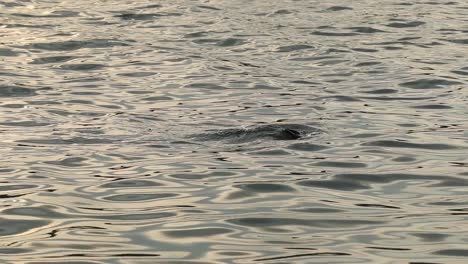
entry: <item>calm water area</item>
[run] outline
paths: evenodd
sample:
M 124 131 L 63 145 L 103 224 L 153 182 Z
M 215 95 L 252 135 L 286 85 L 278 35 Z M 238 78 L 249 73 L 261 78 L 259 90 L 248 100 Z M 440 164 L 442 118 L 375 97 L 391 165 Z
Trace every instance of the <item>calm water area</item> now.
M 69 264 L 128 263 L 208 264 L 239 263 L 304 263 L 467 264 L 468 256 L 468 0 L 365 0 L 361 1 L 319 0 L 153 0 L 0 0 L 0 263 L 14 264 L 65 263 Z

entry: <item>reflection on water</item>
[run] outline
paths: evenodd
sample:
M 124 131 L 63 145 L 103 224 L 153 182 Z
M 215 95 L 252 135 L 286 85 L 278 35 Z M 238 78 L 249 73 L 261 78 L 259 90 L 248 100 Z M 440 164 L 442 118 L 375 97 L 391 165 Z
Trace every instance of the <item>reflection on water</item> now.
M 468 66 L 466 62 L 468 5 L 465 1 L 333 1 L 221 1 L 68 1 L 0 0 L 1 62 L 0 77 L 0 211 L 1 260 L 5 263 L 409 263 L 467 263 L 468 162 L 467 97 Z

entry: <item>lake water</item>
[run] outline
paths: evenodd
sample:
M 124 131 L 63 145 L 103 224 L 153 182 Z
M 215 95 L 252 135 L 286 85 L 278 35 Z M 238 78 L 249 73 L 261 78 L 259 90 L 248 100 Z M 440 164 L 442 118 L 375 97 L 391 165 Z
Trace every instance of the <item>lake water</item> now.
M 0 262 L 5 263 L 315 263 L 468 263 L 468 60 L 468 1 L 445 1 L 416 0 L 319 1 L 311 0 L 250 1 L 244 0 L 105 1 L 1 0 L 0 5 L 0 245 Z

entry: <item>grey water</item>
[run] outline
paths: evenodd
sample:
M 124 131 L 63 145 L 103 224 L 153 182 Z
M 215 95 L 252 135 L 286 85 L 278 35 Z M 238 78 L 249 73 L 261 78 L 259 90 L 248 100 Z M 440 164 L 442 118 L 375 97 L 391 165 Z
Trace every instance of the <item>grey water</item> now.
M 364 1 L 308 0 L 249 1 L 245 0 L 103 1 L 75 0 L 0 0 L 0 263 L 207 263 L 368 263 L 447 264 L 468 263 L 468 2 L 461 0 L 370 0 Z

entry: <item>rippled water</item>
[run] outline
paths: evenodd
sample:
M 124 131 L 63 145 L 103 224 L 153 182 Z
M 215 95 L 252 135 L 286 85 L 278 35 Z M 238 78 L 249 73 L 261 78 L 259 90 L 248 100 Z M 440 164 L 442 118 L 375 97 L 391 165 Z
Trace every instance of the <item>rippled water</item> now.
M 76 1 L 0 0 L 0 179 L 0 259 L 2 263 L 410 263 L 468 263 L 468 138 L 467 105 L 468 5 L 467 1 L 389 0 L 347 1 L 282 0 L 278 1 L 217 0 L 195 1 Z

